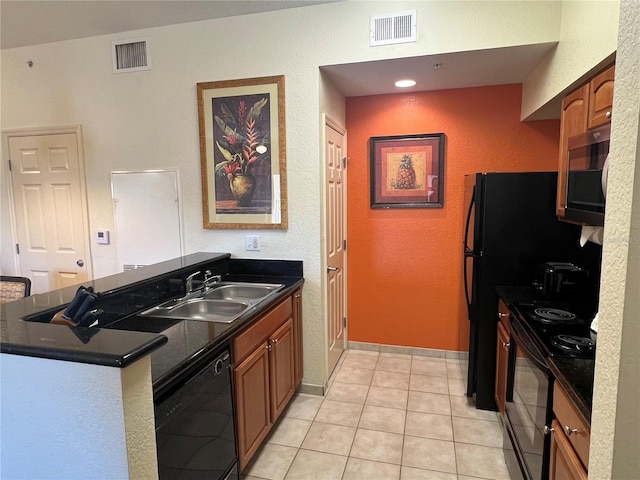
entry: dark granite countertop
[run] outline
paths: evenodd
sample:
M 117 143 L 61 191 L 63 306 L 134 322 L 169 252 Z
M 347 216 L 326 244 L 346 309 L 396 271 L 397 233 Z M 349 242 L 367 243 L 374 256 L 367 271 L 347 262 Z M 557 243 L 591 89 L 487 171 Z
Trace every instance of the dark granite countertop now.
M 594 369 L 594 359 L 585 359 L 553 356 L 546 359 L 547 364 L 558 382 L 567 393 L 586 423 L 590 424 L 592 404 Z M 595 309 L 595 304 L 593 299 L 598 297 L 595 293 L 586 295 L 565 297 L 559 300 L 555 300 L 544 297 L 538 290 L 532 287 L 506 286 L 498 286 L 496 290 L 500 298 L 506 303 L 509 308 L 517 311 L 518 306 L 543 306 L 562 308 L 570 308 L 579 312 L 584 312 L 585 318 L 591 318 Z
M 150 266 L 84 283 L 102 294 L 98 303 L 105 311 L 95 328 L 76 328 L 48 323 L 54 314 L 64 308 L 74 297 L 78 286 L 71 287 L 44 294 L 36 295 L 0 306 L 1 353 L 6 353 L 108 366 L 123 367 L 152 352 L 152 371 L 154 390 L 181 368 L 200 355 L 217 347 L 271 305 L 276 303 L 302 284 L 302 261 L 231 259 L 228 253 L 196 253 Z M 281 283 L 285 285 L 277 294 L 244 314 L 231 325 L 199 321 L 180 321 L 137 316 L 140 311 L 184 292 L 184 280 L 189 274 L 209 268 L 215 274 L 221 274 L 224 280 Z
M 591 419 L 595 359 L 564 358 L 552 357 L 546 361 L 557 381 L 567 394 L 577 411 L 582 417 L 585 422 L 590 425 Z
M 262 316 L 266 311 L 299 288 L 304 282 L 300 272 L 300 276 L 231 274 L 223 277 L 223 281 L 262 283 L 280 283 L 284 285 L 277 294 L 257 304 L 230 324 L 193 320 L 176 320 L 135 315 L 125 318 L 106 327 L 110 329 L 134 331 L 157 331 L 167 338 L 167 344 L 151 353 L 153 392 L 157 395 L 173 382 L 176 377 L 195 361 L 210 352 L 219 349 L 228 343 L 235 334 Z

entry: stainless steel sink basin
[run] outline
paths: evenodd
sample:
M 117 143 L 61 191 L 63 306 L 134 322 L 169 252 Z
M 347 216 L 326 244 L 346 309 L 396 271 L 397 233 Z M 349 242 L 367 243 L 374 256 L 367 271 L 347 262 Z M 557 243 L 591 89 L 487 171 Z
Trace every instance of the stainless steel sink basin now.
M 279 290 L 284 285 L 278 284 L 234 283 L 220 282 L 213 285 L 205 291 L 193 293 L 182 299 L 173 299 L 144 311 L 140 315 L 145 316 L 186 320 L 198 320 L 222 323 L 231 323 L 249 308 L 265 299 Z
M 241 302 L 218 300 L 195 299 L 184 302 L 173 308 L 168 312 L 168 316 L 174 318 L 178 318 L 209 321 L 225 323 L 230 323 L 248 308 L 249 304 Z
M 277 284 L 225 284 L 211 290 L 204 294 L 204 298 L 214 300 L 223 300 L 242 301 L 255 302 L 256 300 L 260 300 L 279 289 L 283 285 Z

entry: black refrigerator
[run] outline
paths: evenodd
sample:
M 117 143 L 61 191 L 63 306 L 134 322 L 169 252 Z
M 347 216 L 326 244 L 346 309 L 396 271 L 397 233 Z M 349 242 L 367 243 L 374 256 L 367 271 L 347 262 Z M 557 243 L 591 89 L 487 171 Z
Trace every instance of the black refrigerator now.
M 559 221 L 555 213 L 557 172 L 525 172 L 519 173 L 479 173 L 465 176 L 465 192 L 466 218 L 463 243 L 464 269 L 464 294 L 469 325 L 469 354 L 467 396 L 474 397 L 477 409 L 497 410 L 494 399 L 498 298 L 495 287 L 499 285 L 531 286 L 535 280 L 537 267 L 546 261 L 571 262 L 588 269 L 593 281 L 596 274 L 599 280 L 601 246 L 588 243 L 584 248 L 579 245 L 580 226 Z

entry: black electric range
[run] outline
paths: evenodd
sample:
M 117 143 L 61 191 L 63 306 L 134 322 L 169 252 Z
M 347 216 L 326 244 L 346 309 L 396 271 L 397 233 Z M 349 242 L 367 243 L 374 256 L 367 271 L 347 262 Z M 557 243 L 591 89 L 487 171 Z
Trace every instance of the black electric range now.
M 597 335 L 590 328 L 594 313 L 586 309 L 570 305 L 564 305 L 554 301 L 551 306 L 535 305 L 516 305 L 516 309 L 520 312 L 520 320 L 523 328 L 528 332 L 533 342 L 535 342 L 544 357 L 554 357 L 559 356 L 581 358 L 594 358 Z
M 546 298 L 534 289 L 505 287 L 497 290 L 499 294 L 508 304 L 511 312 L 510 321 L 511 330 L 507 382 L 507 394 L 503 424 L 505 436 L 505 458 L 512 478 L 523 478 L 527 480 L 547 480 L 549 476 L 550 438 L 548 431 L 552 419 L 553 389 L 554 378 L 547 364 L 548 358 L 591 358 L 595 357 L 596 336 L 589 328 L 596 311 L 595 304 L 584 298 L 569 297 L 561 298 Z

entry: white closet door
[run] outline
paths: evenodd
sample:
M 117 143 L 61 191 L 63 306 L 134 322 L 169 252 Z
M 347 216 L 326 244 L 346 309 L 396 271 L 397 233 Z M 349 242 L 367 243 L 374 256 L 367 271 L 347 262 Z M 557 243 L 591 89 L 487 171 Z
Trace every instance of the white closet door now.
M 178 177 L 177 171 L 145 171 L 143 172 L 112 172 L 111 176 L 115 221 L 115 245 L 119 271 L 151 264 L 182 256 L 182 235 L 179 200 Z

